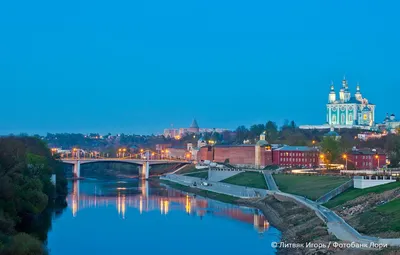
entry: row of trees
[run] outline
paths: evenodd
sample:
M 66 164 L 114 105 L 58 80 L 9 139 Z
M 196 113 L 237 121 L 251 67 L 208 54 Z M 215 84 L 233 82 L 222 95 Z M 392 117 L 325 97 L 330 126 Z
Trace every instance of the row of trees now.
M 327 130 L 305 130 L 298 128 L 295 122 L 286 120 L 280 128 L 274 121 L 268 121 L 264 124 L 255 124 L 248 127 L 242 125 L 238 127 L 233 131 L 228 131 L 221 133 L 212 132 L 201 134 L 202 138 L 208 141 L 212 141 L 218 144 L 242 144 L 246 141 L 250 143 L 256 143 L 261 133 L 265 132 L 268 143 L 302 146 L 320 145 L 323 141 Z M 157 144 L 167 144 L 184 147 L 188 143 L 192 143 L 196 145 L 199 138 L 199 134 L 186 134 L 179 140 L 162 136 L 148 135 L 149 136 L 137 135 L 127 135 L 123 134 L 113 139 L 106 139 L 100 140 L 92 138 L 99 136 L 98 134 L 93 134 L 86 136 L 79 134 L 48 134 L 46 140 L 52 145 L 66 148 L 77 147 L 97 150 L 110 153 L 110 155 L 114 155 L 117 149 L 121 147 L 132 148 L 143 148 L 154 149 Z M 362 148 L 375 148 L 384 150 L 388 153 L 394 166 L 397 166 L 400 160 L 398 136 L 394 135 L 389 135 L 380 139 L 376 139 L 365 141 L 357 139 L 357 135 L 364 131 L 356 129 L 335 130 L 340 134 L 341 138 L 338 144 L 338 154 L 349 152 L 353 147 Z M 340 161 L 340 157 L 333 157 L 332 161 Z M 110 137 L 110 134 L 104 137 Z
M 46 252 L 42 243 L 47 236 L 47 229 L 41 233 L 37 233 L 30 235 L 31 228 L 35 221 L 43 221 L 43 216 L 51 203 L 52 205 L 59 197 L 65 204 L 65 197 L 67 193 L 67 182 L 64 176 L 62 167 L 59 162 L 53 159 L 47 146 L 42 140 L 30 137 L 6 137 L 0 139 L 0 254 L 44 254 Z M 56 174 L 56 178 L 57 186 L 52 185 L 50 178 L 53 173 Z M 46 221 L 48 222 L 52 221 L 50 217 Z

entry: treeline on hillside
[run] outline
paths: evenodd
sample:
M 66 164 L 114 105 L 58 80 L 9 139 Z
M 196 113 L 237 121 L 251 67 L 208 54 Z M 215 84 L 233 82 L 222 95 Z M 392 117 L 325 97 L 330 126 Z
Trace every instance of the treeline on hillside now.
M 49 205 L 54 204 L 58 197 L 65 202 L 65 197 L 67 193 L 67 182 L 64 176 L 61 164 L 54 160 L 46 144 L 39 139 L 31 137 L 4 137 L 0 139 L 0 254 L 24 255 L 26 254 L 33 255 L 46 253 L 43 243 L 43 239 L 47 238 L 47 230 L 44 234 L 32 233 L 28 233 L 31 227 L 46 221 L 49 226 L 49 217 L 44 219 L 42 214 L 48 214 L 47 210 Z M 52 174 L 56 174 L 56 187 L 52 184 L 50 179 Z

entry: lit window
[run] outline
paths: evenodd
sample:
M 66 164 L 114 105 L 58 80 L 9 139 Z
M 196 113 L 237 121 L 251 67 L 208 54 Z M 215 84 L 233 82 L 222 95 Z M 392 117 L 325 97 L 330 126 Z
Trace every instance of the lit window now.
M 367 114 L 364 114 L 363 117 L 364 120 L 367 120 L 368 118 Z

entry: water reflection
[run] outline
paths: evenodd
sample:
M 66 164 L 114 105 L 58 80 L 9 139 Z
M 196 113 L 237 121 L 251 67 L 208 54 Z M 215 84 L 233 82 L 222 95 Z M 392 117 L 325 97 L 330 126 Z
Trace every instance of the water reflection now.
M 261 212 L 255 209 L 240 207 L 188 194 L 154 183 L 150 183 L 144 180 L 133 181 L 107 182 L 100 182 L 96 181 L 92 182 L 84 181 L 85 190 L 81 190 L 81 181 L 73 181 L 72 191 L 68 197 L 68 203 L 71 208 L 73 217 L 79 217 L 79 212 L 89 208 L 110 207 L 114 207 L 121 219 L 125 219 L 127 214 L 127 210 L 137 210 L 142 214 L 155 211 L 159 211 L 161 215 L 168 215 L 171 210 L 183 210 L 189 215 L 197 216 L 201 218 L 207 214 L 220 217 L 226 217 L 253 225 L 255 230 L 261 234 L 265 232 L 269 229 L 269 224 Z

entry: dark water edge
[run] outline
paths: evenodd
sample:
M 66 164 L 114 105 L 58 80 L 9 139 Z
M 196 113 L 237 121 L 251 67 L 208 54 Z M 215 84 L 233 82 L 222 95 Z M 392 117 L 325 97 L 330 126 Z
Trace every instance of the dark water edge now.
M 23 217 L 21 222 L 15 227 L 18 232 L 24 232 L 28 234 L 33 236 L 42 242 L 46 247 L 47 243 L 48 233 L 51 229 L 53 220 L 61 216 L 65 210 L 68 206 L 66 196 L 61 196 L 49 201 L 47 208 L 41 213 L 35 216 L 31 216 L 27 215 Z
M 77 254 L 128 254 L 145 252 L 151 254 L 184 254 L 183 250 L 192 254 L 237 254 L 238 251 L 257 254 L 276 254 L 271 247 L 271 242 L 280 239 L 280 232 L 271 226 L 266 226 L 265 219 L 259 211 L 246 207 L 240 207 L 231 203 L 219 202 L 201 195 L 194 195 L 190 192 L 184 192 L 153 180 L 149 181 L 147 195 L 141 188 L 140 180 L 102 181 L 92 180 L 88 181 L 80 181 L 80 188 L 73 187 L 67 199 L 69 203 L 66 209 L 61 209 L 59 217 L 54 217 L 48 236 L 47 244 L 52 255 Z M 238 248 L 228 244 L 235 240 L 241 244 Z M 144 238 L 145 233 L 149 233 L 149 238 Z M 147 250 L 148 245 L 153 249 Z M 198 247 L 194 251 L 192 246 Z M 153 247 L 156 242 L 158 247 Z M 134 251 L 128 250 L 134 247 Z M 178 250 L 174 250 L 175 245 Z

